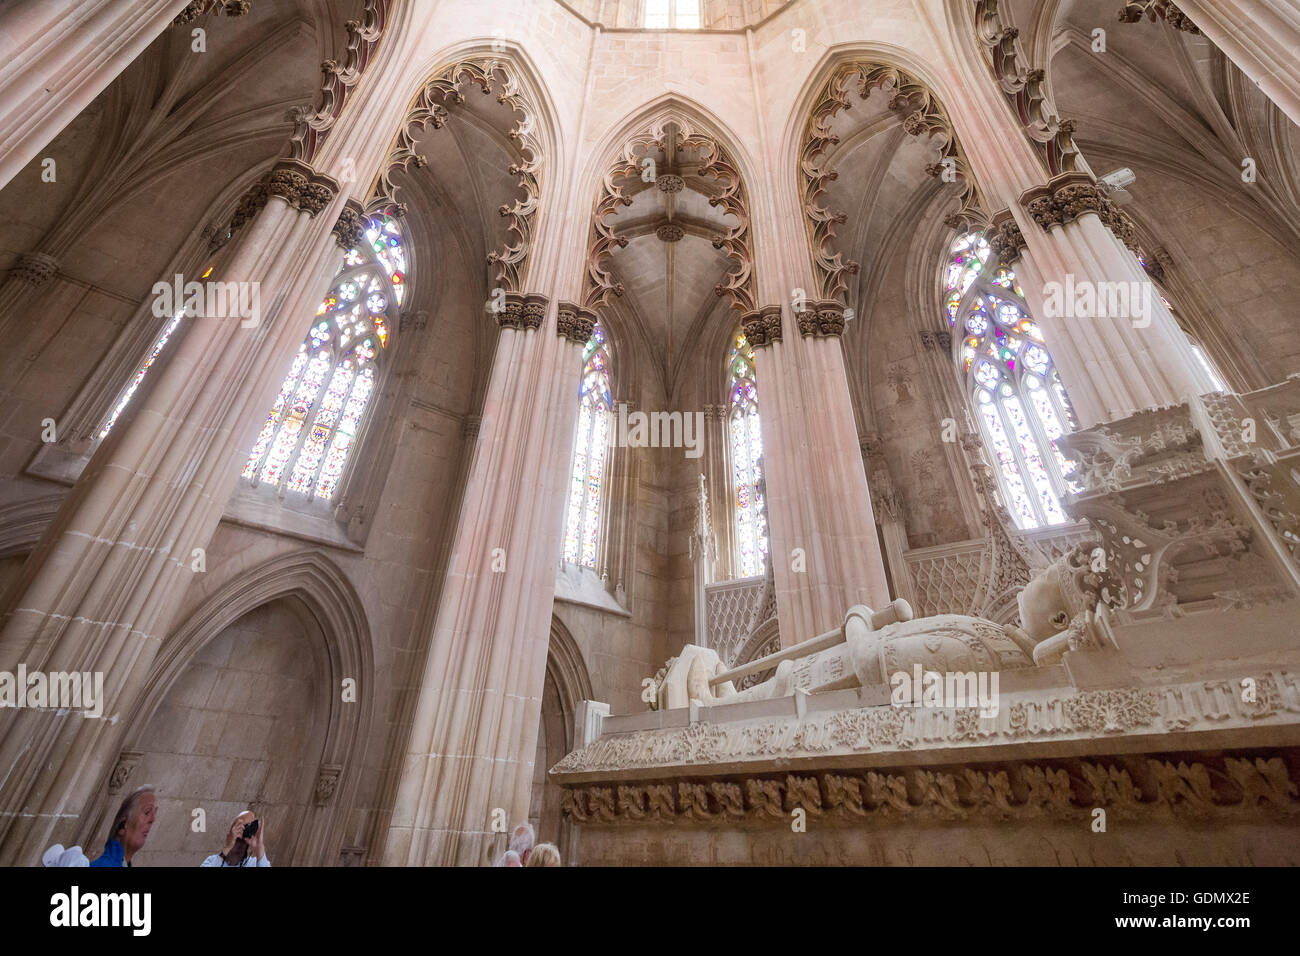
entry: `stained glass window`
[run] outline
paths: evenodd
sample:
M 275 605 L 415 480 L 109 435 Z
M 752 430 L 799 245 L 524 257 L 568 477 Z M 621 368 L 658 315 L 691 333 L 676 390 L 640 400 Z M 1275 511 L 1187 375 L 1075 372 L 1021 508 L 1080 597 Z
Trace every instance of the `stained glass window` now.
M 181 303 L 177 310 L 162 330 L 150 351 L 121 395 L 97 437 L 101 439 L 107 435 L 123 412 L 146 377 L 154 363 L 166 346 L 185 314 L 184 303 Z M 209 266 L 202 275 L 201 279 L 208 279 L 214 268 Z
M 943 278 L 947 319 L 953 328 L 959 367 L 964 375 L 981 432 L 993 460 L 1006 505 L 1020 529 L 1031 529 L 1070 522 L 1061 504 L 1064 495 L 1082 490 L 1072 476 L 1076 466 L 1059 451 L 1056 440 L 1075 426 L 1073 412 L 1038 325 L 1033 321 L 1013 270 L 997 263 L 982 235 L 971 233 L 958 238 L 952 245 Z
M 315 500 L 328 501 L 334 496 L 377 380 L 379 360 L 388 346 L 397 310 L 405 296 L 406 261 L 402 235 L 397 220 L 381 216 L 368 220 L 364 243 L 348 251 L 330 293 L 323 299 L 241 473 L 256 486 L 267 486 Z
M 566 562 L 595 569 L 604 477 L 604 467 L 611 423 L 612 405 L 609 371 L 609 351 L 603 330 L 598 324 L 584 348 L 584 365 L 579 394 L 579 413 L 571 471 L 570 491 L 565 521 L 564 558 Z
M 737 332 L 733 339 L 729 357 L 729 401 L 728 428 L 733 492 L 735 497 L 735 518 L 736 544 L 740 576 L 745 577 L 764 574 L 769 547 L 766 504 L 763 498 L 762 465 L 762 444 L 755 375 L 754 353 L 743 333 Z

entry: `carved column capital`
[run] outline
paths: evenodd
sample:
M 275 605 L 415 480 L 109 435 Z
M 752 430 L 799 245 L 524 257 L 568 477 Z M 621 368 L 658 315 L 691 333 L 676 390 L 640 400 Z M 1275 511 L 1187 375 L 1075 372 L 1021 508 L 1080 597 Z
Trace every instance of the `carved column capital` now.
M 571 302 L 561 301 L 558 306 L 557 323 L 557 333 L 580 347 L 584 346 L 593 334 L 597 318 L 593 311 Z
M 19 257 L 17 262 L 10 271 L 10 276 L 26 282 L 34 286 L 39 286 L 58 273 L 60 268 L 60 262 L 53 257 L 43 253 L 28 253 Z
M 1070 172 L 1053 178 L 1047 184 L 1027 190 L 1020 198 L 1020 202 L 1045 232 L 1056 226 L 1065 226 L 1090 213 L 1096 214 L 1107 227 L 1130 249 L 1137 250 L 1136 228 L 1131 220 L 1093 180 L 1090 174 L 1083 172 Z
M 341 213 L 332 230 L 338 245 L 346 251 L 359 246 L 365 241 L 365 230 L 367 219 L 363 207 L 356 199 L 347 200 Z
M 1009 208 L 996 214 L 993 219 L 993 227 L 988 237 L 988 241 L 992 251 L 1003 265 L 1009 266 L 1018 261 L 1027 245 L 1022 232 Z
M 808 302 L 808 309 L 796 315 L 801 336 L 839 336 L 844 332 L 846 309 L 840 303 L 831 301 Z
M 192 0 L 187 5 L 172 21 L 172 26 L 183 26 L 209 14 L 222 15 L 229 17 L 236 17 L 248 14 L 251 9 L 251 0 Z
M 322 804 L 329 802 L 336 791 L 341 775 L 342 766 L 332 765 L 323 765 L 319 768 L 318 776 L 314 792 L 315 803 Z
M 1144 15 L 1153 21 L 1162 19 L 1179 30 L 1199 36 L 1201 32 L 1188 16 L 1182 12 L 1172 0 L 1128 0 L 1117 16 L 1120 23 L 1139 23 Z
M 919 335 L 923 347 L 928 350 L 938 350 L 945 354 L 950 353 L 952 342 L 951 332 L 944 330 L 920 330 Z
M 742 329 L 749 344 L 756 349 L 782 340 L 782 330 L 781 307 L 777 305 L 769 305 L 745 314 L 741 318 Z
M 314 216 L 329 203 L 338 192 L 339 184 L 333 178 L 317 172 L 308 164 L 299 160 L 281 160 L 272 170 L 267 179 L 268 195 L 280 197 L 290 206 Z
M 511 292 L 505 294 L 504 308 L 496 313 L 499 326 L 503 328 L 509 327 L 522 330 L 537 329 L 543 324 L 549 299 L 543 295 L 534 293 L 524 294 Z

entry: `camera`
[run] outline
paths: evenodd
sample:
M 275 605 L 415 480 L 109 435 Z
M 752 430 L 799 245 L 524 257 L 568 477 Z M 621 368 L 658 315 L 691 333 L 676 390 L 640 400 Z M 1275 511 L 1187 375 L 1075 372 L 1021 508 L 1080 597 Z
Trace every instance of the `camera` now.
M 246 841 L 258 831 L 260 821 L 255 819 L 243 827 L 242 837 Z

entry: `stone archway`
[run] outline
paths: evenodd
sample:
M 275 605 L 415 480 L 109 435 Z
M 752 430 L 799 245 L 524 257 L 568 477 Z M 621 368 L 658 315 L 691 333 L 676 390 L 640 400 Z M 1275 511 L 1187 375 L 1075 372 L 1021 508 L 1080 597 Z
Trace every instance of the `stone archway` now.
M 373 709 L 373 666 L 370 637 L 361 602 L 342 573 L 322 552 L 303 551 L 277 557 L 236 577 L 214 592 L 163 644 L 135 709 L 126 716 L 122 749 L 80 836 L 83 846 L 99 849 L 107 819 L 124 793 L 145 782 L 159 786 L 160 811 L 180 815 L 179 826 L 160 829 L 160 862 L 191 865 L 220 848 L 220 835 L 242 802 L 260 802 L 267 814 L 272 862 L 305 865 L 334 865 L 357 848 L 342 848 L 343 827 L 359 778 L 360 743 L 365 740 Z M 195 840 L 191 826 L 195 809 L 204 809 L 206 834 Z

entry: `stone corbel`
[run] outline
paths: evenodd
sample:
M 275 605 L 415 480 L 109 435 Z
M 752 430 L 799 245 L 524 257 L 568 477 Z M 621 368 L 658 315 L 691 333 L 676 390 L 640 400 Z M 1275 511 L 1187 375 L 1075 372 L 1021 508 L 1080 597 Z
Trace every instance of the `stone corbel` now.
M 109 795 L 116 795 L 121 793 L 143 756 L 142 752 L 128 751 L 122 751 L 110 775 L 108 789 Z
M 317 804 L 324 804 L 329 802 L 335 794 L 341 775 L 342 766 L 333 765 L 323 765 L 319 768 L 317 780 L 314 791 L 314 799 Z
M 231 17 L 237 17 L 247 15 L 251 9 L 251 0 L 191 0 L 183 10 L 172 21 L 172 26 L 183 26 L 209 14 Z
M 557 323 L 557 333 L 580 347 L 584 346 L 592 337 L 597 319 L 595 312 L 571 302 L 561 301 L 558 306 Z

